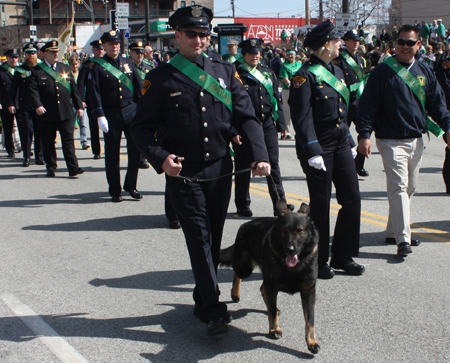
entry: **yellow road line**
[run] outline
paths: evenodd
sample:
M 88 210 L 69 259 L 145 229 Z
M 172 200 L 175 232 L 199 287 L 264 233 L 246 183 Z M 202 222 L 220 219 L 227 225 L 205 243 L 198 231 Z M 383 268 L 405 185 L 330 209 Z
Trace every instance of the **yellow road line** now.
M 439 242 L 444 242 L 450 245 L 450 232 L 426 227 L 416 224 L 411 224 L 412 232 L 415 235 L 424 238 Z M 361 211 L 362 216 L 360 221 L 381 227 L 386 229 L 388 218 L 384 216 L 368 212 Z M 301 205 L 302 202 L 308 202 L 310 198 L 290 193 L 285 193 L 288 202 L 297 205 Z M 269 197 L 268 189 L 269 188 L 254 184 L 250 184 L 250 191 L 251 193 Z M 337 215 L 341 206 L 336 204 L 330 204 L 330 213 Z M 435 235 L 442 235 L 448 238 L 443 238 L 440 236 Z

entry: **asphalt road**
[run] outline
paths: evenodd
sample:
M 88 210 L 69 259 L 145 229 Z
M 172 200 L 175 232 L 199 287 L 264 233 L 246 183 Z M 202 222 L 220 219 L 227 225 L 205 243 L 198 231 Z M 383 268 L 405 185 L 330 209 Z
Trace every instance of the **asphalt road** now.
M 268 322 L 260 292 L 261 275 L 258 271 L 243 283 L 241 302 L 233 304 L 230 297 L 232 270 L 224 269 L 219 272 L 223 301 L 227 302 L 234 319 L 227 335 L 206 337 L 206 327 L 192 316 L 192 295 L 193 280 L 182 230 L 170 230 L 164 215 L 164 177 L 156 174 L 153 169 L 140 171 L 138 187 L 145 199 L 133 201 L 126 192 L 122 203 L 111 203 L 108 193 L 103 160 L 93 160 L 91 151 L 83 151 L 78 143 L 77 154 L 86 173 L 75 179 L 69 179 L 64 161 L 60 159 L 56 178 L 46 178 L 44 168 L 33 164 L 28 168 L 21 168 L 22 159 L 8 159 L 4 151 L 0 151 L 0 203 L 1 221 L 0 244 L 0 362 L 15 363 L 94 362 L 181 362 L 296 362 L 300 360 L 322 362 L 450 362 L 450 224 L 448 216 L 450 196 L 445 193 L 441 172 L 444 155 L 444 142 L 433 137 L 426 145 L 417 193 L 412 202 L 413 234 L 423 242 L 406 258 L 396 257 L 396 247 L 383 244 L 388 211 L 384 173 L 380 157 L 376 150 L 366 164 L 371 177 L 360 179 L 362 207 L 360 262 L 366 266 L 365 274 L 357 278 L 338 273 L 331 281 L 319 280 L 317 285 L 316 328 L 321 351 L 315 356 L 308 352 L 304 338 L 304 323 L 299 295 L 279 294 L 280 320 L 284 335 L 279 341 L 268 338 Z M 305 178 L 295 154 L 294 141 L 281 141 L 280 146 L 282 175 L 289 202 L 299 205 L 309 198 Z M 255 217 L 270 215 L 272 210 L 265 179 L 254 178 L 251 185 L 252 207 Z M 238 228 L 246 219 L 238 218 L 231 202 L 223 240 L 224 247 L 232 244 Z M 334 198 L 331 210 L 333 223 L 338 207 Z M 63 155 L 58 143 L 58 155 Z

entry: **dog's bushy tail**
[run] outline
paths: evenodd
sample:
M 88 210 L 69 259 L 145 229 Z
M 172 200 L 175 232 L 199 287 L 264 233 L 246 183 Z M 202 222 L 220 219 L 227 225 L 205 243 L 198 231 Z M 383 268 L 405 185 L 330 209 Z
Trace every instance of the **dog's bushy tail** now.
M 232 265 L 234 253 L 234 245 L 231 246 L 225 249 L 221 249 L 220 253 L 219 262 L 221 266 L 226 266 L 231 267 Z

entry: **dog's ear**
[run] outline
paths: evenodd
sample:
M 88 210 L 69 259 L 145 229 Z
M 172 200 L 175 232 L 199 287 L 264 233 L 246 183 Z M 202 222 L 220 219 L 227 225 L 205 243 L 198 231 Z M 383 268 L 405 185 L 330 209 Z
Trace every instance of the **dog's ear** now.
M 283 214 L 290 212 L 292 211 L 287 207 L 287 203 L 285 199 L 283 198 L 279 200 L 277 204 L 277 209 Z
M 310 213 L 310 208 L 308 204 L 304 203 L 302 203 L 298 212 L 299 213 L 307 214 L 309 217 Z

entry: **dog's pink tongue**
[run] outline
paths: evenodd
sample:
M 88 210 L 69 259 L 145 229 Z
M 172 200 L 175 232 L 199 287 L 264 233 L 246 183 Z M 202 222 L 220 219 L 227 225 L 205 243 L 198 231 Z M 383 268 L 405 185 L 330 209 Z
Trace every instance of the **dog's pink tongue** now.
M 298 262 L 298 256 L 296 255 L 292 256 L 287 256 L 286 259 L 286 264 L 290 267 L 295 267 Z

